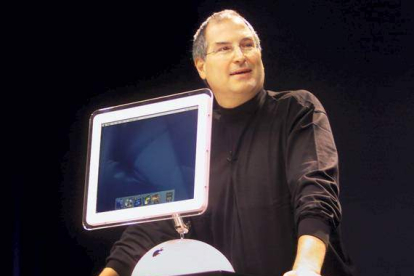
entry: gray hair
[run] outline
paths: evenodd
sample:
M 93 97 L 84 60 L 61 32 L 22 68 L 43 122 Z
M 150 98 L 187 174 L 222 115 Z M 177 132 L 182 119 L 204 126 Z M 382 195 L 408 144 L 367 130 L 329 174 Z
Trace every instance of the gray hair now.
M 224 10 L 213 14 L 209 17 L 202 23 L 197 31 L 194 36 L 192 52 L 193 60 L 194 62 L 198 57 L 204 60 L 207 54 L 207 49 L 208 47 L 205 35 L 208 24 L 212 21 L 220 22 L 220 21 L 234 17 L 238 17 L 242 19 L 249 29 L 252 31 L 254 40 L 259 50 L 261 50 L 260 41 L 259 37 L 250 23 L 244 18 L 240 14 L 233 10 Z

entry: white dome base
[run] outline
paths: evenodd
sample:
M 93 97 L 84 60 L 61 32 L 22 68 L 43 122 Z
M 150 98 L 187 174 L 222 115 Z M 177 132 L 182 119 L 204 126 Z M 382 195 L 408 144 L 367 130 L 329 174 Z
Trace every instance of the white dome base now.
M 232 265 L 222 253 L 213 247 L 203 242 L 190 239 L 177 239 L 162 243 L 154 247 L 145 254 L 136 265 L 131 276 L 166 276 L 181 275 L 214 271 L 225 271 L 234 272 Z

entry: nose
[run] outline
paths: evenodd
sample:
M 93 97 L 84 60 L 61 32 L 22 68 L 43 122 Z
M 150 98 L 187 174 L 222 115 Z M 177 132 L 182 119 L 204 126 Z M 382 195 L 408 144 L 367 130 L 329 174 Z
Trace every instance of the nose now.
M 244 53 L 241 48 L 242 47 L 234 47 L 233 52 L 233 58 L 235 62 L 244 62 L 246 59 L 246 57 Z

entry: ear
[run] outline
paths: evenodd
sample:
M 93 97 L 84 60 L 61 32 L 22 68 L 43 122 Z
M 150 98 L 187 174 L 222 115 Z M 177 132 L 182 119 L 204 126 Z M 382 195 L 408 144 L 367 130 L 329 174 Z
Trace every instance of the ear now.
M 205 66 L 205 61 L 202 59 L 201 58 L 197 58 L 195 61 L 195 66 L 199 74 L 200 78 L 204 80 L 206 79 Z

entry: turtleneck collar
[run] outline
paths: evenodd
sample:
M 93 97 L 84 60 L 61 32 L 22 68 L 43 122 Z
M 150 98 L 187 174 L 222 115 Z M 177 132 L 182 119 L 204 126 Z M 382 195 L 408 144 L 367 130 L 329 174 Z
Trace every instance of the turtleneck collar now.
M 258 108 L 262 105 L 265 99 L 266 93 L 264 89 L 262 89 L 251 99 L 244 103 L 234 108 L 227 108 L 221 107 L 215 100 L 214 105 L 214 114 L 216 119 L 235 120 L 245 118 L 255 113 Z

